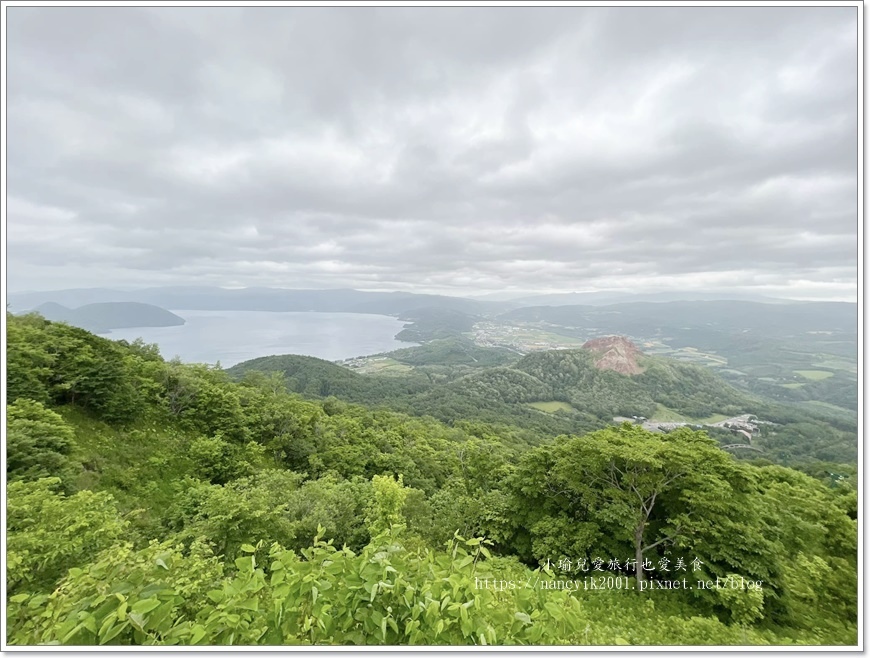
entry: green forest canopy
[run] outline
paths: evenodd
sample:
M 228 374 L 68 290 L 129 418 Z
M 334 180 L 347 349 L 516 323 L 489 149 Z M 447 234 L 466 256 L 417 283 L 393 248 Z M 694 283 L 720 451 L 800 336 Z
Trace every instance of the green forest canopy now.
M 235 383 L 220 369 L 164 361 L 153 346 L 107 341 L 83 330 L 31 316 L 7 317 L 7 525 L 8 644 L 855 644 L 857 640 L 857 497 L 855 468 L 844 465 L 812 476 L 783 466 L 736 461 L 703 432 L 689 430 L 653 435 L 636 426 L 624 425 L 552 438 L 511 425 L 456 418 L 451 424 L 330 399 L 312 401 L 286 391 L 283 377 L 253 371 Z M 664 564 L 691 581 L 760 584 L 754 587 L 637 590 L 640 584 L 672 582 Z M 552 588 L 547 583 L 586 582 L 597 573 L 612 585 L 601 590 Z

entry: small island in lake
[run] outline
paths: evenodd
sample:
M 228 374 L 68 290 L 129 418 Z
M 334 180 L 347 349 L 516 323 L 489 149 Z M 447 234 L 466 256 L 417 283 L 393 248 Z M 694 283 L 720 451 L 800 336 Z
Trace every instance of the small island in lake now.
M 114 329 L 138 327 L 153 327 L 176 326 L 185 324 L 185 320 L 172 312 L 154 305 L 135 302 L 112 302 L 88 304 L 74 309 L 52 302 L 47 302 L 29 311 L 38 313 L 48 320 L 63 322 L 97 333 L 105 333 Z

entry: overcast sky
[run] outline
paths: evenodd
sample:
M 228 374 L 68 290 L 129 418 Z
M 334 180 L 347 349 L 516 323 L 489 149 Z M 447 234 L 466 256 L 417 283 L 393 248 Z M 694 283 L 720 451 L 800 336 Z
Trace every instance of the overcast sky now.
M 10 290 L 184 284 L 409 290 L 462 295 L 506 291 L 741 289 L 772 295 L 855 300 L 857 288 L 857 20 L 855 8 L 218 8 L 7 8 L 7 181 L 8 281 Z

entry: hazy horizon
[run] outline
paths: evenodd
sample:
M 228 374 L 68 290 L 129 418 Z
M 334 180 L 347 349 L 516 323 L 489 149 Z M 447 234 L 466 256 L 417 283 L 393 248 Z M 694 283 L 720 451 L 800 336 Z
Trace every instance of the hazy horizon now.
M 768 294 L 762 288 L 738 289 L 733 290 L 647 289 L 642 291 L 622 289 L 590 290 L 540 290 L 471 292 L 464 294 L 460 291 L 439 292 L 409 288 L 401 289 L 351 288 L 345 287 L 297 288 L 282 286 L 225 286 L 189 283 L 187 284 L 163 284 L 156 286 L 141 285 L 123 286 L 108 285 L 67 288 L 49 287 L 25 289 L 7 290 L 7 294 L 12 295 L 34 294 L 76 290 L 116 290 L 120 292 L 132 292 L 154 288 L 217 288 L 225 290 L 237 290 L 263 288 L 293 291 L 323 290 L 354 290 L 362 292 L 378 292 L 382 293 L 397 292 L 426 295 L 437 295 L 474 300 L 510 301 L 531 297 L 565 295 L 601 295 L 649 297 L 667 295 L 690 300 L 696 297 L 745 298 L 797 301 L 823 301 L 857 303 L 857 288 L 853 296 L 822 297 L 804 296 L 797 294 Z

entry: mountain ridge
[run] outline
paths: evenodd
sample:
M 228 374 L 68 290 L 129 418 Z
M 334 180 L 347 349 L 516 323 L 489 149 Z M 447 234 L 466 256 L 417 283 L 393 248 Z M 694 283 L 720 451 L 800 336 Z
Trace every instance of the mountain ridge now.
M 567 293 L 527 296 L 510 299 L 497 299 L 500 295 L 469 296 L 465 297 L 401 291 L 366 291 L 347 288 L 325 289 L 302 289 L 271 287 L 226 288 L 215 286 L 160 286 L 134 289 L 86 288 L 10 292 L 7 297 L 14 311 L 30 308 L 52 301 L 72 308 L 92 303 L 115 302 L 132 302 L 149 303 L 166 308 L 197 310 L 237 310 L 298 311 L 315 310 L 330 311 L 402 313 L 425 306 L 439 306 L 472 312 L 507 312 L 513 309 L 536 307 L 557 308 L 565 306 L 605 306 L 645 302 L 657 304 L 679 301 L 734 301 L 783 306 L 819 303 L 768 297 L 743 293 L 703 293 L 679 292 L 634 294 L 609 292 Z M 845 304 L 855 304 L 851 302 L 835 302 Z

